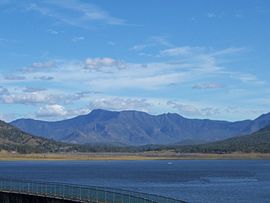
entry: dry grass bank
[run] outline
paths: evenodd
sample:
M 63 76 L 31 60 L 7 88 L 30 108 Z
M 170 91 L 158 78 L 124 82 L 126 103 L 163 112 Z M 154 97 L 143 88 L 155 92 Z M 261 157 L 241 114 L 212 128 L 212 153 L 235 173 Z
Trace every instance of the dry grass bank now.
M 213 154 L 191 153 L 177 153 L 169 151 L 162 152 L 155 152 L 133 153 L 58 153 L 36 154 L 21 154 L 5 152 L 0 152 L 0 160 L 195 160 L 224 159 L 222 160 L 230 159 L 234 160 L 241 159 L 270 159 L 270 154 L 254 153 L 242 153 L 220 154 Z

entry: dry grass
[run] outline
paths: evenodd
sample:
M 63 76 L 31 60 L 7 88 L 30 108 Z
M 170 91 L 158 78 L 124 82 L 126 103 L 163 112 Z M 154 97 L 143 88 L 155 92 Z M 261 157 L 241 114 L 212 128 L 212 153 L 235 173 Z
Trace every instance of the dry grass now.
M 232 160 L 245 159 L 270 159 L 270 154 L 264 153 L 266 154 L 258 153 L 242 153 L 220 154 L 213 154 L 191 153 L 177 153 L 169 151 L 157 152 L 133 153 L 64 153 L 32 154 L 21 154 L 5 152 L 1 151 L 0 154 L 0 160 L 209 160 L 221 159 L 225 160 L 228 159 Z

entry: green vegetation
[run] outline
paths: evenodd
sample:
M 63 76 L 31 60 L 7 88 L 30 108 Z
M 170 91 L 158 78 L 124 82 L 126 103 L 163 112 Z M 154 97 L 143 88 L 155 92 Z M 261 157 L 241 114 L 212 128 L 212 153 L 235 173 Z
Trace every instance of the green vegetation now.
M 30 135 L 2 121 L 0 121 L 0 150 L 8 151 L 12 151 L 20 153 L 36 153 L 57 152 L 70 150 L 73 148 L 69 145 L 68 145 L 48 139 Z
M 240 152 L 244 152 L 251 153 L 249 152 L 269 153 L 270 151 L 270 126 L 267 127 L 262 129 L 257 132 L 250 135 L 241 136 L 228 139 L 221 141 L 205 144 L 200 145 L 184 146 L 178 146 L 180 147 L 174 146 L 173 149 L 174 149 L 178 152 L 193 153 L 225 153 Z

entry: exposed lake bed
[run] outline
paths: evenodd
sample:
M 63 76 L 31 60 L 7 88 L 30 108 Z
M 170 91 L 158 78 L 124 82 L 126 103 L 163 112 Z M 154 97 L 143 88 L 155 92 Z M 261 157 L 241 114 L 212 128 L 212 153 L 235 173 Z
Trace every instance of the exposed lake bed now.
M 119 153 L 115 152 L 107 152 L 85 153 L 43 153 L 27 154 L 13 153 L 2 151 L 0 153 L 0 160 L 6 161 L 19 160 L 41 160 L 39 161 L 48 160 L 93 160 L 270 160 L 270 153 L 245 153 L 241 152 L 229 153 L 221 153 L 220 154 L 214 153 L 179 153 L 172 151 L 154 151 L 134 153 L 120 152 Z

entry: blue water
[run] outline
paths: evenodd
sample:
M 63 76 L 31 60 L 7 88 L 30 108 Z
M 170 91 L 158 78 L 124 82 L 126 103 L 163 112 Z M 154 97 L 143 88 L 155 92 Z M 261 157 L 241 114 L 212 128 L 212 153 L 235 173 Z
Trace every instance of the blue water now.
M 239 202 L 244 203 L 270 203 L 270 161 L 257 160 L 253 161 L 214 160 L 208 161 L 204 160 L 200 161 L 191 160 L 185 161 L 180 160 L 178 161 L 50 161 L 18 161 L 12 162 L 4 161 L 0 162 L 0 176 L 22 179 L 55 181 L 88 185 L 94 185 L 121 188 L 163 195 L 173 197 L 191 202 L 198 203 L 206 202 L 235 203 Z

